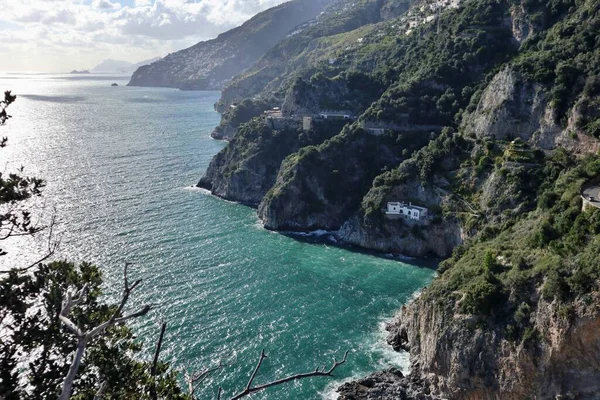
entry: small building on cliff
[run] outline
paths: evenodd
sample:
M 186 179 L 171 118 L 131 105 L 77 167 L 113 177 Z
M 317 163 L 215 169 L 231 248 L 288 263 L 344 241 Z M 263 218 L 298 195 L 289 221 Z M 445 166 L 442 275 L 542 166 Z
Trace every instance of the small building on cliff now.
M 352 112 L 347 110 L 321 110 L 318 115 L 319 118 L 328 119 L 348 119 L 346 120 L 354 119 Z
M 402 217 L 405 219 L 417 220 L 421 220 L 427 217 L 428 213 L 428 209 L 424 207 L 416 206 L 411 203 L 407 204 L 403 202 L 387 202 L 387 208 L 384 213 L 388 216 L 395 216 Z

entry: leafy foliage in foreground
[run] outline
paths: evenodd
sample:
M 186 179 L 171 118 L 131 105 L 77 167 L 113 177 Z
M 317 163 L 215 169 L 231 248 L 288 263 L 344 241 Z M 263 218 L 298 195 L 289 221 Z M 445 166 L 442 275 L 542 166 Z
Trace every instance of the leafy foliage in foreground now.
M 0 172 L 0 240 L 4 240 L 14 236 L 19 236 L 32 235 L 40 231 L 41 227 L 37 226 L 33 221 L 31 211 L 20 206 L 22 202 L 32 197 L 40 195 L 44 184 L 41 179 L 20 175 L 24 171 L 22 166 L 17 173 L 6 173 Z M 16 96 L 9 91 L 4 92 L 4 99 L 0 101 L 0 127 L 6 123 L 11 116 L 7 113 L 7 107 L 16 100 Z M 0 140 L 0 149 L 7 146 L 8 138 L 4 137 Z M 5 251 L 0 248 L 0 256 L 5 255 Z
M 0 346 L 0 396 L 6 400 L 25 399 L 56 398 L 69 368 L 77 340 L 60 322 L 58 318 L 67 290 L 81 289 L 84 285 L 88 286 L 87 302 L 74 309 L 72 316 L 74 323 L 85 328 L 93 327 L 111 318 L 117 307 L 100 302 L 102 277 L 98 268 L 85 262 L 78 266 L 64 261 L 41 265 L 31 274 L 25 275 L 12 272 L 0 282 L 0 312 L 3 336 Z M 121 399 L 125 398 L 148 399 L 154 380 L 150 374 L 150 363 L 141 361 L 136 356 L 142 349 L 128 326 L 115 326 L 89 344 L 74 386 L 75 399 L 92 399 L 103 380 L 107 382 L 105 399 Z M 159 363 L 156 384 L 157 393 L 160 398 L 186 399 L 179 388 L 175 372 L 170 370 L 168 364 Z

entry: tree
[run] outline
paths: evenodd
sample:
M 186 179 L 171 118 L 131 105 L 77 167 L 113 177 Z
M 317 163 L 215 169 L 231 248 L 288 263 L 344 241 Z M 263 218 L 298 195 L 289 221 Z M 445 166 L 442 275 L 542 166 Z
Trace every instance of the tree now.
M 69 398 L 73 387 L 80 399 L 92 399 L 103 381 L 103 395 L 118 398 L 146 398 L 152 386 L 164 398 L 185 398 L 177 384 L 176 373 L 163 363 L 154 363 L 154 377 L 149 374 L 149 364 L 134 359 L 141 347 L 127 326 L 117 324 L 133 316 L 123 317 L 122 313 L 129 294 L 141 281 L 136 281 L 130 288 L 126 281 L 126 291 L 120 306 L 101 304 L 100 300 L 102 279 L 100 271 L 95 266 L 85 263 L 78 266 L 67 262 L 41 263 L 52 255 L 56 247 L 51 245 L 47 254 L 36 262 L 24 267 L 16 266 L 0 274 L 0 289 L 0 399 L 25 399 L 56 398 L 63 386 L 63 398 Z M 32 236 L 47 227 L 33 223 L 31 211 L 25 201 L 40 194 L 44 184 L 41 179 L 22 176 L 23 166 L 18 172 L 6 175 L 0 173 L 0 241 L 16 236 Z M 7 109 L 17 98 L 8 91 L 0 102 L 0 127 L 10 119 Z M 60 322 L 84 335 L 77 335 L 76 341 Z M 75 301 L 70 294 L 75 291 L 86 294 Z M 0 142 L 0 147 L 6 147 L 8 139 L 4 137 Z M 87 355 L 83 360 L 83 350 L 87 345 Z M 144 308 L 137 315 L 145 314 L 148 310 Z M 0 250 L 0 256 L 5 255 L 5 251 Z
M 22 167 L 15 173 L 11 173 L 7 174 L 0 172 L 0 241 L 6 240 L 12 237 L 21 236 L 32 236 L 45 228 L 33 222 L 31 211 L 23 205 L 25 201 L 32 197 L 40 195 L 44 184 L 41 179 L 32 177 L 22 176 L 24 168 Z M 3 126 L 11 117 L 7 112 L 7 108 L 16 100 L 16 96 L 9 91 L 4 92 L 4 99 L 0 101 L 0 126 Z M 0 139 L 0 148 L 6 147 L 8 142 L 7 136 Z M 48 254 L 44 257 L 42 261 L 48 258 L 55 251 L 55 246 L 49 246 Z M 6 255 L 6 251 L 0 248 L 0 256 Z M 24 267 L 24 269 L 32 268 L 37 262 L 29 266 Z
M 77 354 L 82 340 L 63 326 L 59 315 L 67 314 L 72 324 L 88 334 L 86 353 L 70 383 L 77 399 L 93 399 L 102 382 L 106 382 L 104 398 L 126 398 L 149 399 L 149 395 L 156 382 L 156 390 L 160 398 L 186 399 L 177 382 L 177 372 L 170 369 L 168 364 L 157 362 L 155 378 L 150 375 L 151 363 L 139 361 L 136 356 L 141 350 L 141 345 L 136 341 L 130 328 L 122 324 L 118 325 L 123 307 L 101 303 L 102 291 L 102 276 L 99 268 L 87 263 L 77 265 L 66 261 L 39 265 L 28 274 L 13 272 L 0 281 L 0 329 L 3 333 L 0 349 L 0 398 L 19 399 L 57 398 L 72 365 L 73 354 Z M 74 291 L 85 292 L 85 301 L 71 301 L 72 307 L 66 312 L 65 307 L 69 302 L 62 303 Z M 103 335 L 98 333 L 101 329 L 105 330 Z

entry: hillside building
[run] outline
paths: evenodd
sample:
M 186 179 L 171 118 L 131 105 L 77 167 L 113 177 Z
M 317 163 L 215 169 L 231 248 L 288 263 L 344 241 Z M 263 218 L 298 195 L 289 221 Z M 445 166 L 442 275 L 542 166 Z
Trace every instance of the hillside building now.
M 325 119 L 352 119 L 354 118 L 351 112 L 347 110 L 321 110 L 318 115 L 318 117 Z
M 404 217 L 404 219 L 418 220 L 422 220 L 428 216 L 428 209 L 424 207 L 416 206 L 411 203 L 407 204 L 403 202 L 388 202 L 385 212 L 386 215 L 394 215 Z
M 312 117 L 306 116 L 304 116 L 302 122 L 303 122 L 302 126 L 304 131 L 309 131 L 312 127 Z

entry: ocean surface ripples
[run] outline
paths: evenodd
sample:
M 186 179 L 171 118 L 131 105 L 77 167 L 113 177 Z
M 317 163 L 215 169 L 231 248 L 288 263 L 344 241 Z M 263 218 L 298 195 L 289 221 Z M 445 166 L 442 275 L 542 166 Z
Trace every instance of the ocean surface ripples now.
M 46 219 L 55 211 L 60 223 L 55 232 L 62 244 L 59 257 L 77 261 L 90 260 L 102 267 L 109 297 L 120 293 L 123 262 L 134 262 L 131 274 L 145 279 L 131 306 L 149 301 L 159 306 L 150 318 L 136 321 L 135 330 L 151 350 L 158 331 L 156 322 L 163 318 L 169 321 L 163 358 L 182 368 L 190 364 L 207 365 L 234 356 L 236 362 L 205 381 L 200 398 L 212 398 L 219 384 L 230 394 L 243 387 L 262 347 L 269 354 L 257 382 L 315 368 L 350 350 L 348 363 L 336 372 L 336 381 L 321 378 L 301 381 L 254 396 L 258 399 L 312 399 L 327 396 L 343 379 L 366 374 L 384 366 L 406 363 L 405 357 L 391 351 L 383 342 L 383 322 L 434 276 L 434 270 L 320 244 L 312 244 L 261 229 L 253 209 L 221 200 L 191 188 L 206 169 L 213 155 L 226 145 L 209 138 L 209 132 L 220 120 L 213 108 L 218 92 L 186 92 L 167 89 L 128 88 L 124 76 L 0 75 L 0 90 L 10 89 L 20 97 L 10 110 L 14 118 L 1 129 L 10 146 L 0 152 L 6 172 L 23 165 L 28 173 L 47 179 L 44 196 L 36 201 Z M 2 257 L 1 266 L 22 265 L 44 249 L 45 237 L 39 237 L 35 243 L 19 240 L 10 243 L 8 256 Z M 108 86 L 115 81 L 120 87 Z

